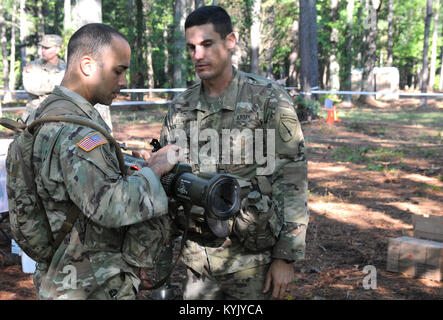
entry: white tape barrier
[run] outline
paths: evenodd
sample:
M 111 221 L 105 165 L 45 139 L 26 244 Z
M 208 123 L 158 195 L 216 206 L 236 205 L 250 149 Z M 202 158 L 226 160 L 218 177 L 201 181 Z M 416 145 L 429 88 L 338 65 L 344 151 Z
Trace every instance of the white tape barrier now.
M 333 91 L 317 90 L 313 90 L 310 92 L 300 92 L 290 94 L 292 95 L 297 95 L 324 94 L 328 94 L 351 95 L 388 95 L 408 96 L 427 97 L 442 97 L 443 93 L 416 93 L 386 92 L 382 91 L 376 92 L 365 92 L 357 91 L 359 92 L 351 91 Z
M 299 92 L 292 94 L 294 95 L 298 94 L 302 95 L 315 94 L 329 94 L 352 95 L 374 95 L 378 94 L 389 95 L 409 96 L 413 96 L 438 97 L 443 96 L 443 93 L 419 93 L 413 92 L 409 93 L 395 92 L 382 92 L 384 91 L 377 92 L 355 91 L 344 91 L 322 90 L 316 90 L 313 88 L 314 90 L 307 92 Z M 169 88 L 171 89 L 163 88 L 152 89 L 121 89 L 120 93 L 140 93 L 159 92 L 157 93 L 166 92 L 182 92 L 186 90 L 186 88 Z M 286 90 L 298 90 L 301 88 L 295 87 L 285 87 Z M 12 93 L 26 93 L 26 90 L 13 90 Z M 170 103 L 170 101 L 166 101 L 162 103 Z
M 157 89 L 121 89 L 120 92 L 123 93 L 137 93 L 154 92 L 182 92 L 186 90 L 186 88 L 177 88 L 167 89 L 159 88 Z
M 327 94 L 348 95 L 375 95 L 380 94 L 388 96 L 396 95 L 400 97 L 443 97 L 443 93 L 416 93 L 386 92 L 373 92 L 351 91 L 339 91 L 317 90 L 313 90 L 310 92 L 301 92 L 291 93 L 292 96 L 299 95 Z M 111 106 L 119 106 L 142 105 L 160 105 L 167 104 L 171 103 L 171 100 L 157 100 L 153 101 L 149 100 L 147 101 L 117 101 L 112 103 Z M 182 92 L 186 90 L 186 88 L 173 88 L 171 89 L 123 89 L 119 92 L 124 93 L 138 93 L 161 92 Z M 13 107 L 9 108 L 2 108 L 2 111 L 7 111 L 24 110 L 26 107 Z M 12 93 L 26 93 L 26 90 L 13 90 Z M 285 87 L 285 89 L 290 90 L 300 90 L 296 87 Z M 316 87 L 312 89 L 316 89 Z
M 156 104 L 160 105 L 164 104 L 168 104 L 172 102 L 172 100 L 167 100 L 163 101 L 120 101 L 114 102 L 110 105 L 113 106 L 118 106 L 137 105 L 145 105 L 150 104 L 148 105 Z

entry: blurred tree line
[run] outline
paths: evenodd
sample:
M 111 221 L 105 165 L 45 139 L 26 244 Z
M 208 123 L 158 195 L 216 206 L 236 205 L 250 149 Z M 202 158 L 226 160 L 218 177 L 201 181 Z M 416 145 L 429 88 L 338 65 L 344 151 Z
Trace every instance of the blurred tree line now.
M 376 66 L 394 66 L 400 70 L 400 88 L 409 89 L 442 90 L 443 31 L 441 27 L 440 0 L 213 0 L 1 0 L 0 8 L 0 86 L 6 90 L 21 89 L 21 71 L 24 65 L 38 57 L 37 44 L 44 33 L 55 33 L 63 36 L 66 44 L 73 32 L 87 22 L 101 22 L 111 25 L 126 35 L 132 47 L 132 60 L 128 79 L 130 88 L 182 88 L 195 81 L 195 75 L 187 55 L 184 34 L 184 20 L 190 12 L 199 6 L 217 4 L 227 9 L 233 20 L 234 28 L 239 37 L 239 44 L 233 55 L 234 63 L 240 70 L 257 73 L 280 81 L 284 85 L 308 91 L 312 88 L 339 90 L 350 90 L 352 69 L 361 69 L 363 76 L 363 89 L 371 89 L 372 69 Z

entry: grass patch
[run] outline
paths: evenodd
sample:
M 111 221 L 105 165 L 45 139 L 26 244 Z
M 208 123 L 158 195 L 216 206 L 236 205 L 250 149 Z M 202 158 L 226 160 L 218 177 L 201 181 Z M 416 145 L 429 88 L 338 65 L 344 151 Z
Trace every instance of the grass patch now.
M 421 125 L 426 127 L 443 128 L 443 112 L 423 112 L 413 111 L 409 112 L 405 111 L 389 110 L 376 110 L 363 108 L 348 110 L 338 109 L 339 116 L 343 121 L 350 122 L 361 122 L 365 123 L 384 122 L 392 123 Z
M 348 146 L 344 146 L 344 147 L 334 150 L 332 154 L 335 160 L 339 162 L 345 162 L 360 163 L 364 162 L 368 159 L 367 158 L 366 154 L 368 153 L 370 149 L 366 147 L 364 147 L 352 148 Z
M 404 153 L 402 150 L 385 148 L 378 148 L 362 147 L 352 148 L 348 146 L 345 146 L 334 150 L 332 154 L 335 160 L 339 162 L 349 162 L 359 164 L 366 164 L 365 170 L 372 171 L 376 171 L 380 172 L 385 170 L 390 171 L 397 169 L 390 164 L 392 163 L 396 163 L 396 165 L 401 165 L 401 161 L 404 157 Z

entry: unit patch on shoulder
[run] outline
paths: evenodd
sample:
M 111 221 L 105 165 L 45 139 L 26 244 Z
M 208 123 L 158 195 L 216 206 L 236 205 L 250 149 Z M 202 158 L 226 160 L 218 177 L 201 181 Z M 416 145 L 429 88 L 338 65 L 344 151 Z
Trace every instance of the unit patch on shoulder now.
M 96 132 L 88 136 L 81 141 L 76 144 L 83 150 L 87 152 L 91 151 L 92 150 L 98 146 L 107 143 L 107 141 L 102 137 L 100 133 Z
M 297 119 L 295 116 L 291 115 L 287 115 L 283 114 L 280 118 L 279 129 L 279 133 L 281 138 L 284 142 L 288 142 L 294 138 L 295 132 L 297 125 Z

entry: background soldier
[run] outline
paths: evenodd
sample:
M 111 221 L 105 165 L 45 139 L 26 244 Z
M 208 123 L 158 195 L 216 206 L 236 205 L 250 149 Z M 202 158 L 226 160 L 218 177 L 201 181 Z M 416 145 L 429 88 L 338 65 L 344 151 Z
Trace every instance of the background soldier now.
M 39 105 L 53 90 L 55 86 L 60 84 L 63 78 L 65 72 L 66 66 L 65 62 L 58 56 L 60 52 L 63 43 L 63 39 L 59 36 L 54 34 L 48 34 L 43 36 L 42 40 L 39 43 L 39 53 L 42 57 L 32 62 L 27 66 L 23 68 L 23 84 L 24 88 L 32 100 L 26 105 L 26 109 L 22 116 L 23 121 L 25 121 L 31 112 L 36 109 Z
M 239 214 L 226 222 L 214 221 L 205 215 L 201 208 L 194 206 L 191 211 L 192 222 L 189 228 L 189 239 L 184 250 L 183 260 L 188 268 L 183 299 L 265 299 L 270 297 L 282 299 L 289 291 L 289 286 L 294 280 L 293 262 L 304 257 L 306 229 L 308 224 L 307 191 L 307 165 L 303 136 L 292 99 L 285 90 L 272 81 L 236 70 L 232 65 L 231 54 L 237 43 L 236 37 L 232 30 L 231 19 L 224 9 L 217 6 L 200 7 L 189 15 L 185 23 L 185 33 L 188 50 L 196 71 L 201 81 L 178 96 L 172 103 L 164 122 L 161 135 L 161 144 L 179 143 L 175 134 L 179 128 L 187 134 L 187 146 L 194 142 L 199 143 L 199 149 L 208 142 L 191 135 L 190 124 L 197 123 L 200 132 L 206 129 L 215 129 L 219 134 L 220 143 L 222 129 L 249 129 L 256 133 L 258 128 L 266 133 L 275 132 L 275 156 L 274 171 L 259 176 L 259 164 L 221 164 L 220 160 L 214 165 L 210 163 L 192 163 L 194 172 L 222 172 L 236 175 L 242 187 L 243 200 Z M 231 151 L 236 148 L 244 154 L 246 145 L 253 142 L 234 138 Z M 180 210 L 174 220 L 182 229 Z M 227 236 L 220 235 L 219 230 L 231 231 Z M 174 204 L 171 199 L 170 209 Z M 227 146 L 220 146 L 220 150 Z

